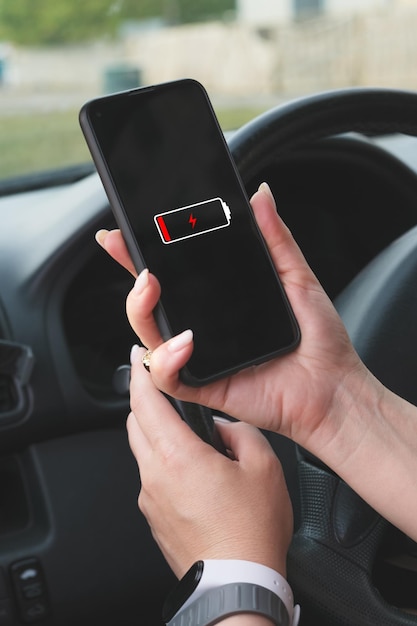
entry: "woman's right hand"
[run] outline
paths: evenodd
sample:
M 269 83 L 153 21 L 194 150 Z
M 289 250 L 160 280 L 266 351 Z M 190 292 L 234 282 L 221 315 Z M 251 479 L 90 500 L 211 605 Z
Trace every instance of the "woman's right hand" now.
M 252 207 L 301 329 L 302 339 L 297 349 L 291 353 L 198 389 L 188 387 L 181 383 L 178 373 L 190 357 L 193 348 L 191 331 L 186 332 L 163 343 L 152 313 L 161 292 L 157 279 L 146 271 L 140 275 L 127 300 L 127 309 L 131 325 L 146 346 L 152 349 L 151 375 L 156 387 L 173 396 L 205 405 L 250 423 L 288 436 L 325 462 L 365 500 L 392 523 L 417 540 L 417 503 L 415 480 L 417 470 L 417 409 L 385 388 L 365 367 L 353 348 L 338 314 L 306 262 L 290 233 L 277 214 L 274 200 L 267 186 L 263 184 L 252 200 Z M 101 238 L 101 243 L 113 257 L 126 267 L 131 263 L 120 233 L 114 231 Z
M 197 389 L 185 386 L 177 374 L 190 357 L 193 348 L 192 333 L 188 331 L 164 343 L 153 316 L 153 310 L 161 294 L 158 280 L 146 270 L 139 277 L 127 300 L 127 310 L 130 323 L 144 345 L 153 351 L 151 369 L 152 378 L 158 388 L 174 397 L 202 404 L 263 428 L 279 432 L 316 452 L 328 443 L 342 427 L 343 414 L 333 411 L 344 392 L 344 382 L 350 377 L 359 388 L 368 374 L 352 347 L 340 318 L 304 258 L 290 233 L 277 214 L 275 203 L 268 186 L 264 184 L 251 200 L 254 212 L 301 329 L 301 343 L 295 351 L 256 367 L 248 368 L 233 376 Z M 107 251 L 124 266 L 134 271 L 119 231 L 100 236 L 100 242 Z

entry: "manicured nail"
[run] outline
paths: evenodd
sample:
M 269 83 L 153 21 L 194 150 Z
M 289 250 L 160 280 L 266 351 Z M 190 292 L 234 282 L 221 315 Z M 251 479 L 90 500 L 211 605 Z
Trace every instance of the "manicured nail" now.
M 95 238 L 97 242 L 100 246 L 104 247 L 104 241 L 109 231 L 105 229 L 101 229 L 95 233 Z
M 131 349 L 130 356 L 130 362 L 132 366 L 139 358 L 139 352 L 140 350 L 139 345 L 135 344 L 134 344 Z
M 275 199 L 272 193 L 270 186 L 265 182 L 263 182 L 259 187 L 259 191 L 260 191 L 270 198 L 269 199 L 273 201 L 273 202 L 275 206 Z
M 220 416 L 214 415 L 213 414 L 213 418 L 215 422 L 226 424 L 230 424 L 234 421 Z
M 149 270 L 146 268 L 140 273 L 135 282 L 133 290 L 138 297 L 145 290 L 149 283 Z
M 170 352 L 177 352 L 181 350 L 192 342 L 193 338 L 193 333 L 190 329 L 185 331 L 173 338 L 168 342 L 167 347 Z

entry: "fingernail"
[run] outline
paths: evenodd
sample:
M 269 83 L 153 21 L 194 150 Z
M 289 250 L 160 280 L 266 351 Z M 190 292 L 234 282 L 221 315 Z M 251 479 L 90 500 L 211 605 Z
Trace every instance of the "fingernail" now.
M 266 182 L 262 182 L 260 186 L 259 187 L 259 191 L 261 191 L 263 193 L 275 204 L 275 199 L 272 193 L 270 186 Z
M 103 247 L 104 245 L 104 241 L 109 231 L 105 229 L 100 229 L 100 230 L 96 232 L 95 237 L 96 240 L 99 245 Z
M 145 290 L 149 283 L 149 270 L 146 268 L 140 273 L 135 282 L 133 290 L 138 297 Z
M 220 416 L 214 415 L 213 414 L 213 418 L 215 422 L 226 424 L 230 424 L 234 421 Z
M 130 362 L 132 366 L 138 359 L 139 357 L 139 345 L 135 344 L 134 344 L 131 349 L 130 356 Z
M 168 350 L 171 352 L 177 352 L 179 351 L 191 343 L 193 339 L 193 334 L 192 330 L 188 329 L 183 332 L 170 340 L 167 345 Z

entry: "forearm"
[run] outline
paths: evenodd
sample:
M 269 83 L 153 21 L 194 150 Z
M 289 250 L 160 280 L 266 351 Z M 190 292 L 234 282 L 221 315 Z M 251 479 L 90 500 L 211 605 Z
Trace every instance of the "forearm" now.
M 340 427 L 338 432 L 334 432 L 322 449 L 317 451 L 318 455 L 365 500 L 386 518 L 412 538 L 417 539 L 417 408 L 397 396 L 385 388 L 369 373 L 361 373 L 342 384 L 333 409 L 332 422 Z

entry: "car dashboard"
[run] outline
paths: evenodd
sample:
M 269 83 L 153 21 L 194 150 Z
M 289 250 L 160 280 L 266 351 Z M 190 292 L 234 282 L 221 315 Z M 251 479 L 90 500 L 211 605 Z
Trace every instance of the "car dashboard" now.
M 129 397 L 118 392 L 113 382 L 116 369 L 128 361 L 130 348 L 136 340 L 125 315 L 124 301 L 134 279 L 106 256 L 93 239 L 97 229 L 115 226 L 108 203 L 97 174 L 93 173 L 68 184 L 4 195 L 0 199 L 0 365 L 2 352 L 8 344 L 27 348 L 33 356 L 30 375 L 16 381 L 0 369 L 0 623 L 15 624 L 38 622 L 58 626 L 93 623 L 161 625 L 160 606 L 174 579 L 155 545 L 146 522 L 136 507 L 140 476 L 129 450 L 124 426 L 129 409 Z M 417 223 L 417 139 L 400 136 L 375 137 L 349 134 L 321 140 L 279 156 L 265 166 L 261 177 L 269 183 L 277 199 L 278 209 L 327 292 L 333 300 L 381 249 Z M 297 510 L 297 482 L 294 446 L 280 436 L 267 434 L 284 464 L 294 505 Z M 251 181 L 250 193 L 259 181 Z

